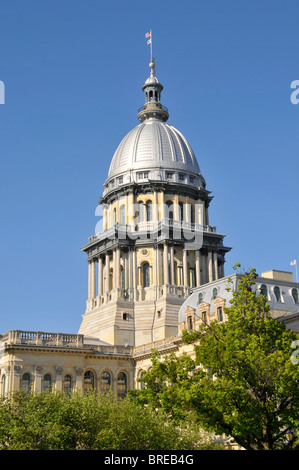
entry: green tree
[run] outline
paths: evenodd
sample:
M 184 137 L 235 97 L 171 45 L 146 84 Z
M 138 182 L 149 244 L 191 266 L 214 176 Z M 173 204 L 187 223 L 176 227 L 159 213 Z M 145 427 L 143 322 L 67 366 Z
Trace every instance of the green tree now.
M 193 450 L 199 447 L 199 438 L 193 431 L 191 426 L 179 427 L 172 421 L 168 419 L 163 411 L 157 411 L 129 399 L 119 400 L 113 394 L 103 397 L 93 393 L 85 395 L 75 393 L 68 396 L 61 393 L 52 393 L 48 391 L 40 393 L 30 393 L 18 392 L 0 401 L 0 450 L 147 450 Z
M 291 363 L 292 345 L 296 337 L 294 333 L 286 328 L 284 324 L 272 318 L 269 313 L 269 306 L 264 296 L 253 287 L 257 276 L 255 270 L 251 269 L 249 273 L 242 275 L 237 290 L 232 291 L 231 307 L 225 309 L 228 318 L 226 322 L 213 322 L 209 325 L 201 325 L 198 331 L 184 331 L 183 338 L 186 343 L 194 344 L 196 358 L 195 363 L 200 369 L 196 375 L 186 374 L 180 374 L 181 380 L 176 382 L 177 390 L 173 395 L 169 370 L 178 371 L 182 368 L 182 359 L 172 357 L 165 361 L 154 358 L 154 366 L 150 375 L 145 375 L 144 379 L 149 390 L 141 391 L 139 399 L 151 399 L 156 392 L 155 403 L 168 411 L 171 407 L 171 400 L 175 411 L 174 416 L 178 415 L 177 407 L 182 413 L 186 410 L 194 410 L 200 424 L 207 430 L 233 437 L 243 448 L 250 450 L 268 450 L 290 448 L 286 438 L 286 432 L 298 424 L 299 414 L 299 365 Z M 189 372 L 186 365 L 185 373 Z M 293 447 L 297 446 L 295 439 Z M 160 387 L 163 380 L 164 386 Z

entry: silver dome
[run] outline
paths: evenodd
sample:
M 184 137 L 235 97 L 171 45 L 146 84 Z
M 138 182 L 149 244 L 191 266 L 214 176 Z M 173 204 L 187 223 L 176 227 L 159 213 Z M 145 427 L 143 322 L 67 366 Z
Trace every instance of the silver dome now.
M 176 170 L 196 174 L 200 173 L 200 169 L 194 154 L 186 138 L 176 129 L 172 126 L 157 119 L 151 118 L 138 125 L 125 136 L 118 147 L 111 162 L 108 175 L 108 179 L 132 170 L 151 169 L 167 170 L 171 171 Z

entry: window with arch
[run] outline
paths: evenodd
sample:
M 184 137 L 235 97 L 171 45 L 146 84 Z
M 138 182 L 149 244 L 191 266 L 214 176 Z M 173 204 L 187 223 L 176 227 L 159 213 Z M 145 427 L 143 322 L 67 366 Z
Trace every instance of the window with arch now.
M 68 374 L 66 375 L 65 375 L 63 383 L 63 391 L 68 395 L 72 394 L 71 393 L 72 387 L 72 379 L 70 375 Z
M 51 375 L 49 374 L 45 374 L 43 380 L 43 391 L 46 391 L 50 389 L 51 387 Z
M 127 391 L 127 375 L 125 372 L 121 372 L 118 374 L 117 381 L 117 394 L 119 398 L 125 398 Z
M 143 283 L 143 287 L 149 287 L 150 285 L 150 267 L 148 262 L 146 262 L 142 265 Z
M 274 289 L 274 294 L 276 298 L 277 302 L 281 302 L 281 295 L 280 288 L 277 286 L 275 286 Z
M 116 208 L 114 208 L 113 211 L 113 224 L 116 224 L 117 220 L 116 213 Z
M 147 221 L 152 221 L 152 201 L 147 201 L 146 204 L 146 221 L 149 222 Z
M 299 299 L 298 294 L 298 290 L 295 288 L 293 288 L 292 291 L 292 296 L 295 304 L 298 304 L 299 303 L 298 301 Z
M 126 210 L 125 205 L 121 205 L 120 210 L 120 223 L 122 224 L 126 224 Z
M 182 222 L 184 219 L 184 206 L 182 202 L 179 202 L 179 220 Z
M 29 373 L 24 373 L 21 380 L 21 388 L 23 391 L 28 392 L 30 390 L 31 380 Z
M 203 293 L 199 293 L 198 296 L 198 303 L 200 304 L 203 300 Z
M 265 296 L 267 299 L 268 297 L 268 290 L 266 285 L 264 284 L 262 284 L 260 288 L 260 290 L 261 294 Z
M 195 209 L 193 205 L 191 203 L 190 208 L 190 221 L 191 223 L 195 223 Z
M 174 216 L 173 207 L 173 203 L 172 201 L 168 201 L 166 202 L 167 210 L 167 218 L 171 220 L 173 220 Z
M 212 300 L 215 300 L 218 294 L 218 292 L 217 288 L 213 288 L 212 295 Z
M 141 200 L 138 204 L 138 222 L 144 222 L 144 205 L 142 201 Z
M 217 308 L 217 311 L 218 321 L 221 322 L 223 321 L 223 311 L 221 306 Z
M 84 393 L 92 392 L 94 390 L 95 386 L 95 376 L 93 371 L 89 370 L 87 370 L 84 374 L 84 380 L 83 385 Z
M 111 375 L 109 371 L 105 371 L 101 373 L 100 384 L 101 392 L 105 394 L 106 393 L 108 393 L 111 387 L 112 382 L 111 377 Z
M 124 288 L 125 288 L 125 270 L 123 266 L 121 268 L 121 287 Z
M 145 387 L 145 383 L 143 379 L 144 375 L 145 375 L 145 371 L 144 370 L 140 372 L 140 377 L 139 375 L 140 383 L 140 388 L 142 391 Z

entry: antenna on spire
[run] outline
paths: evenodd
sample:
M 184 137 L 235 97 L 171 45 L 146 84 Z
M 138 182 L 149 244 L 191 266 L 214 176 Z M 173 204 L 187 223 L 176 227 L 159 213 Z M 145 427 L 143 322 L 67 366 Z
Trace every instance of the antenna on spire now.
M 145 34 L 145 38 L 147 39 L 147 44 L 151 45 L 150 46 L 151 61 L 152 63 L 152 30 L 151 30 Z

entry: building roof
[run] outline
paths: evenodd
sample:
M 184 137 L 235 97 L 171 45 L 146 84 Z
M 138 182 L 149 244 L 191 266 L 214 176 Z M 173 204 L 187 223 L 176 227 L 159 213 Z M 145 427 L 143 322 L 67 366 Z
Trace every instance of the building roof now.
M 118 176 L 124 176 L 132 182 L 132 172 L 136 170 L 151 170 L 150 179 L 162 180 L 166 180 L 166 170 L 180 172 L 197 177 L 197 186 L 204 187 L 205 185 L 204 179 L 200 173 L 200 169 L 197 160 L 189 143 L 182 133 L 166 122 L 169 116 L 168 111 L 161 103 L 161 94 L 163 87 L 155 75 L 155 64 L 153 58 L 150 64 L 150 77 L 147 79 L 142 87 L 145 97 L 145 103 L 143 107 L 139 109 L 137 117 L 141 123 L 135 127 L 123 138 L 113 156 L 110 167 L 106 184 L 114 178 Z
M 108 178 L 114 177 L 128 171 L 138 169 L 160 169 L 177 170 L 194 173 L 200 173 L 199 166 L 191 147 L 186 139 L 178 130 L 156 118 L 151 118 L 138 125 L 125 136 L 119 145 L 112 159 L 109 171 Z

